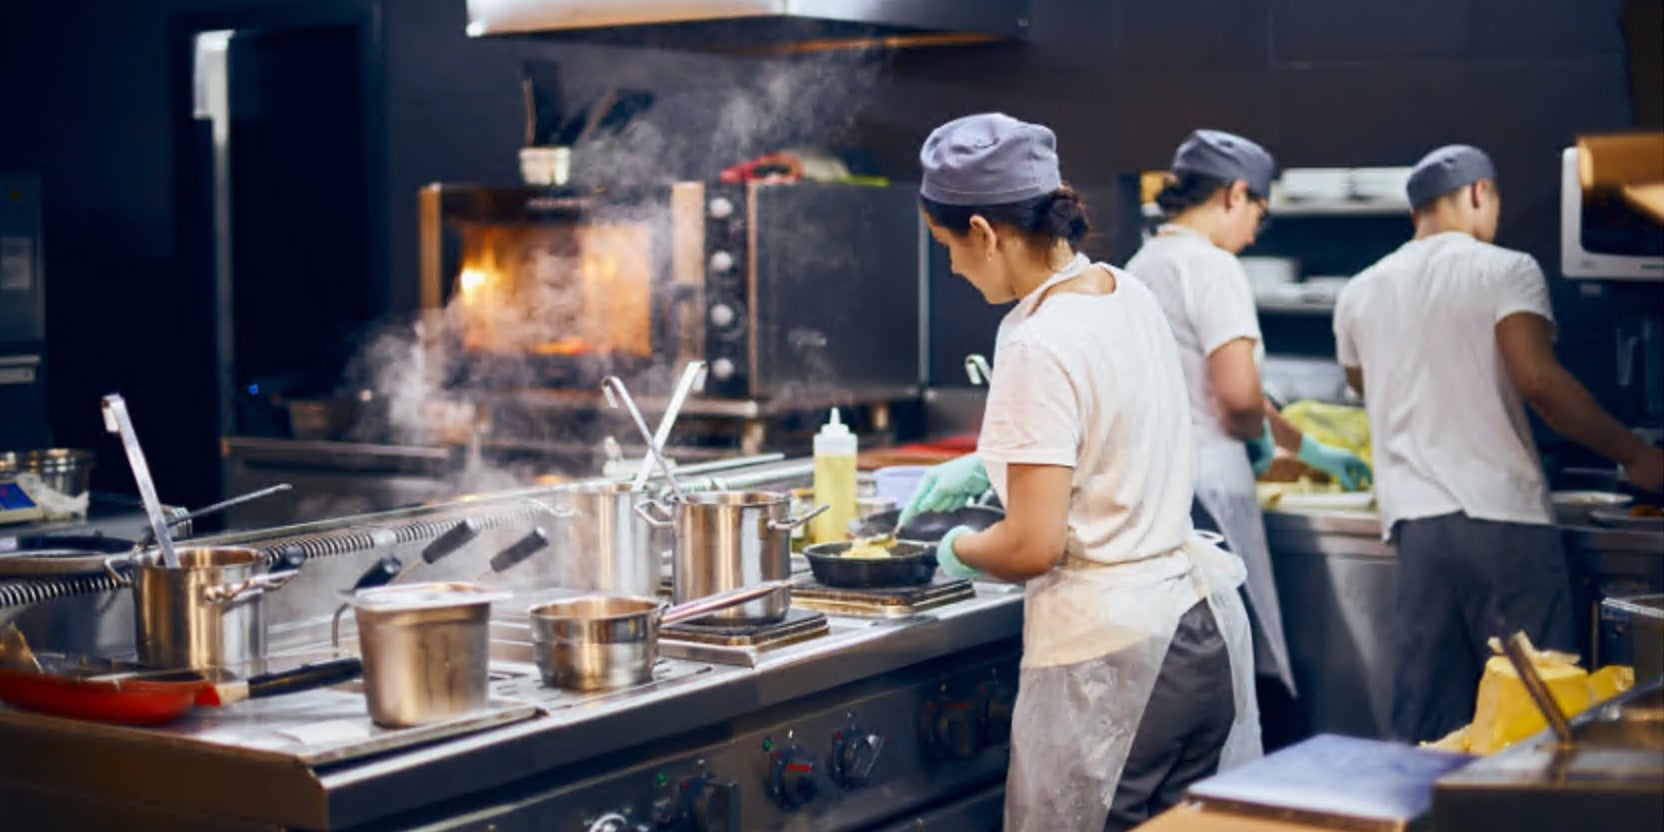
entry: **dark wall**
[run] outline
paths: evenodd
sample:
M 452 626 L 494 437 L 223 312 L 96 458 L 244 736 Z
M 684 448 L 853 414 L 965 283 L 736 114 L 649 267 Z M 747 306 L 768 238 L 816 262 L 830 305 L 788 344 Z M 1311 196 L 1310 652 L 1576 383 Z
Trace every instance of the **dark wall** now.
M 522 59 L 541 56 L 558 60 L 577 99 L 594 96 L 609 83 L 653 89 L 660 99 L 641 125 L 589 163 L 594 172 L 621 177 L 709 176 L 732 160 L 794 142 L 861 148 L 874 171 L 911 179 L 917 145 L 933 125 L 973 110 L 998 109 L 1051 125 L 1058 133 L 1067 178 L 1106 195 L 1122 173 L 1161 165 L 1187 130 L 1204 125 L 1242 132 L 1268 144 L 1284 166 L 1408 164 L 1436 144 L 1466 140 L 1489 149 L 1502 172 L 1505 203 L 1501 242 L 1531 252 L 1553 273 L 1557 272 L 1556 155 L 1579 132 L 1625 128 L 1632 120 L 1617 0 L 1033 0 L 1031 43 L 922 50 L 889 55 L 762 59 L 463 36 L 465 0 L 294 2 L 273 0 L 62 0 L 0 6 L 0 30 L 19 34 L 0 55 L 0 167 L 38 171 L 45 177 L 53 419 L 59 442 L 102 450 L 101 483 L 124 477 L 116 449 L 102 436 L 94 410 L 97 395 L 120 387 L 131 400 L 166 493 L 211 491 L 215 451 L 208 380 L 169 371 L 211 348 L 202 276 L 181 248 L 176 181 L 177 31 L 192 21 L 247 25 L 298 14 L 355 15 L 370 21 L 365 97 L 371 146 L 366 227 L 375 245 L 364 278 L 372 314 L 403 312 L 415 304 L 416 188 L 434 180 L 512 181 L 521 133 L 518 75 Z M 1555 301 L 1563 322 L 1562 353 L 1605 399 L 1611 395 L 1611 298 L 1587 296 L 1556 278 Z M 960 290 L 961 307 L 934 325 L 989 335 L 995 315 Z

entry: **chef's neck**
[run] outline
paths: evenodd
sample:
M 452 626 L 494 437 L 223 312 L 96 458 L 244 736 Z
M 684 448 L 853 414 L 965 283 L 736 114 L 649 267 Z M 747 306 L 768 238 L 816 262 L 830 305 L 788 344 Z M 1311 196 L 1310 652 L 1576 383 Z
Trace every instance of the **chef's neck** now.
M 1417 212 L 1413 215 L 1415 231 L 1413 238 L 1419 240 L 1441 234 L 1456 232 L 1479 238 L 1479 222 L 1474 218 L 1455 211 L 1444 210 L 1442 205 Z
M 1204 203 L 1187 208 L 1166 220 L 1165 225 L 1176 226 L 1203 236 L 1217 247 L 1236 253 L 1227 243 L 1235 236 L 1232 232 L 1232 221 L 1218 200 L 1210 200 Z
M 1029 245 L 1025 242 L 1019 249 L 1012 251 L 1012 261 L 1008 267 L 1011 275 L 1010 284 L 1017 297 L 1025 297 L 1069 265 L 1076 254 L 1067 240 L 1058 238 L 1047 248 Z

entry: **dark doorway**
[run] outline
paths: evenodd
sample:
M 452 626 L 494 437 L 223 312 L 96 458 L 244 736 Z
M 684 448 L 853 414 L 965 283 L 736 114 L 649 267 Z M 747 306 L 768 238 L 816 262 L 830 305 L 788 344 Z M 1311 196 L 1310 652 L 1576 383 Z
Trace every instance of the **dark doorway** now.
M 354 332 L 372 317 L 376 241 L 383 238 L 368 211 L 373 183 L 369 135 L 376 127 L 377 90 L 372 84 L 373 16 L 362 9 L 344 9 L 332 18 L 181 21 L 176 42 L 184 60 L 180 84 L 190 92 L 182 116 L 179 177 L 181 254 L 192 280 L 193 358 L 179 369 L 192 417 L 192 447 L 218 447 L 218 437 L 262 431 L 283 405 L 271 392 L 291 390 L 297 394 L 328 389 L 339 375 Z M 191 464 L 192 503 L 222 497 L 218 453 Z

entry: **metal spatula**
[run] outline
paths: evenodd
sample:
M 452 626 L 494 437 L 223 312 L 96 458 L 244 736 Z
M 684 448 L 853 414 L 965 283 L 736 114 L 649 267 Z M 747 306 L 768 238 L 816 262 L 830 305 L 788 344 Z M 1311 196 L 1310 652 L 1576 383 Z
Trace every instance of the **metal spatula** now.
M 103 396 L 102 410 L 107 432 L 119 434 L 156 541 L 162 555 L 163 564 L 170 569 L 178 568 L 178 558 L 169 528 L 169 520 L 163 511 L 145 458 L 124 400 L 119 394 Z

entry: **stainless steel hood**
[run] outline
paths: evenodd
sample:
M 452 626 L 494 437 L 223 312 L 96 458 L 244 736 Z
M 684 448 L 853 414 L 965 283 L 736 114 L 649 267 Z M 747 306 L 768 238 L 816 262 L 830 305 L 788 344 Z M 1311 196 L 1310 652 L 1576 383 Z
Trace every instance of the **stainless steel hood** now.
M 527 34 L 610 43 L 724 51 L 810 51 L 820 48 L 932 45 L 1026 38 L 1029 26 L 1029 0 L 467 0 L 469 36 Z

